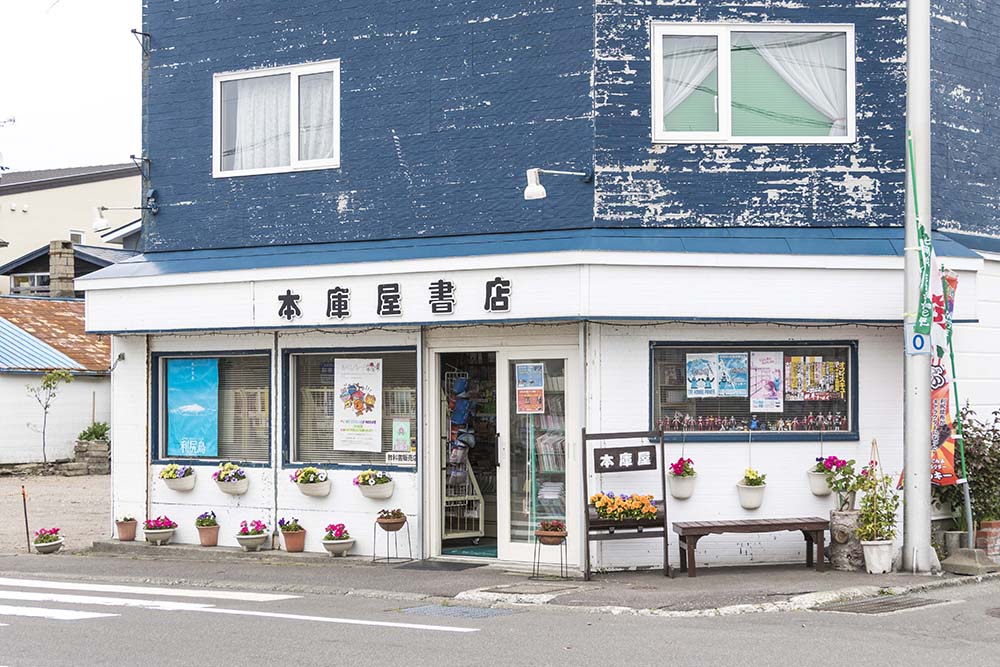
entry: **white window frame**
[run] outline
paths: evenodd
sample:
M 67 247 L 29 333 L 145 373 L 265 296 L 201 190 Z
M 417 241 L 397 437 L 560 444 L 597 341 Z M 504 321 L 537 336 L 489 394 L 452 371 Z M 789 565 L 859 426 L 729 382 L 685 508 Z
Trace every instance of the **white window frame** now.
M 735 23 L 676 23 L 652 21 L 650 25 L 651 53 L 651 90 L 652 94 L 651 113 L 652 142 L 659 144 L 704 143 L 733 144 L 848 144 L 856 142 L 856 76 L 855 33 L 853 24 Z M 731 92 L 731 32 L 840 32 L 846 34 L 847 88 L 848 95 L 847 132 L 845 136 L 733 136 L 731 122 L 732 97 Z M 680 35 L 715 36 L 718 41 L 718 108 L 719 130 L 715 132 L 670 132 L 662 130 L 662 38 L 666 35 Z
M 340 59 L 290 66 L 258 69 L 236 72 L 218 73 L 213 76 L 213 178 L 295 172 L 340 167 L 340 116 L 341 110 Z M 289 74 L 290 96 L 290 110 L 289 165 L 228 171 L 223 169 L 222 128 L 222 86 L 223 82 L 284 74 Z M 299 78 L 307 75 L 331 72 L 334 76 L 334 155 L 332 159 L 312 160 L 299 160 Z
M 71 241 L 74 234 L 79 235 L 80 241 L 73 243 L 80 245 L 84 244 L 86 237 L 85 232 L 81 230 L 69 230 L 69 236 Z

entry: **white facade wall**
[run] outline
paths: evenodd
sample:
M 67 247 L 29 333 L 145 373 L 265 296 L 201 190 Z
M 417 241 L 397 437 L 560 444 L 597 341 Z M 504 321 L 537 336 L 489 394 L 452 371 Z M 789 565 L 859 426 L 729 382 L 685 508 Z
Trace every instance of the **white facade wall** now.
M 48 461 L 73 458 L 76 436 L 94 421 L 107 422 L 110 418 L 110 383 L 107 377 L 75 376 L 71 383 L 61 385 L 50 409 L 46 431 Z M 26 385 L 38 385 L 42 375 L 13 373 L 0 373 L 0 397 L 4 398 L 0 414 L 0 463 L 42 462 L 41 426 L 43 419 L 42 408 L 27 391 Z
M 591 432 L 635 431 L 649 428 L 650 342 L 725 341 L 754 342 L 799 342 L 813 340 L 858 340 L 859 441 L 817 442 L 698 442 L 693 438 L 683 448 L 684 455 L 693 459 L 699 477 L 693 498 L 681 502 L 668 497 L 669 522 L 817 516 L 827 517 L 834 504 L 834 496 L 822 498 L 811 495 L 806 473 L 821 453 L 859 461 L 859 466 L 868 460 L 872 438 L 877 438 L 883 467 L 895 477 L 901 472 L 903 457 L 902 428 L 902 336 L 900 328 L 881 329 L 856 327 L 798 328 L 763 326 L 656 326 L 634 327 L 591 324 L 587 338 L 588 382 L 587 429 Z M 805 541 L 800 533 L 769 533 L 761 534 L 708 536 L 698 542 L 698 566 L 774 563 L 805 561 Z M 597 543 L 591 548 L 594 567 L 654 566 L 662 562 L 661 540 L 655 539 Z M 589 475 L 592 491 L 638 492 L 660 496 L 659 472 Z M 768 476 L 763 507 L 752 512 L 740 508 L 736 486 L 752 458 L 752 466 Z M 682 452 L 682 443 L 667 443 L 667 463 L 678 460 Z M 671 563 L 678 565 L 676 535 L 671 534 Z
M 957 303 L 972 299 L 977 302 L 978 322 L 973 324 L 956 324 L 953 341 L 955 352 L 957 387 L 961 406 L 969 405 L 976 413 L 979 420 L 990 420 L 994 411 L 1000 409 L 1000 255 L 981 252 L 985 259 L 984 267 L 978 274 L 975 286 L 969 286 L 960 279 L 956 299 Z

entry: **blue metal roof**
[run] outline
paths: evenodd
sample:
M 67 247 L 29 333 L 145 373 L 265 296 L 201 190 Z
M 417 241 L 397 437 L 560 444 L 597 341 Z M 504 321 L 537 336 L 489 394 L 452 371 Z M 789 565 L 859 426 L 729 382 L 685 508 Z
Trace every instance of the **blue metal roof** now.
M 104 267 L 134 257 L 138 254 L 136 251 L 117 248 L 110 248 L 82 245 L 74 245 L 74 256 L 100 267 Z M 8 262 L 0 267 L 0 275 L 5 275 L 16 272 L 21 266 L 41 257 L 49 255 L 49 244 L 37 249 Z
M 902 256 L 904 232 L 900 227 L 836 228 L 744 228 L 683 228 L 593 229 L 474 235 L 447 237 L 204 250 L 176 251 L 149 253 L 123 261 L 86 277 L 90 279 L 137 277 L 193 272 L 238 270 L 381 261 L 561 251 L 622 251 L 678 253 L 725 253 L 748 254 Z M 938 256 L 978 258 L 977 254 L 951 238 L 935 232 L 933 236 Z
M 970 249 L 994 253 L 1000 253 L 1000 237 L 948 231 L 943 231 L 942 234 L 948 237 L 952 240 Z
M 84 371 L 86 368 L 56 349 L 20 328 L 4 318 L 0 316 L 0 372 L 31 370 L 45 370 L 60 369 Z

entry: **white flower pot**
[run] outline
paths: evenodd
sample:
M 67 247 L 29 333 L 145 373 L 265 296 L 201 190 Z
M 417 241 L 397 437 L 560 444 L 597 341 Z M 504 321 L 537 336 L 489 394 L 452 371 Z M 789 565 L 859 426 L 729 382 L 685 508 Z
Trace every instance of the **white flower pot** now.
M 363 495 L 368 498 L 375 499 L 387 499 L 392 496 L 394 489 L 394 481 L 389 481 L 388 483 L 372 485 L 359 485 L 358 487 Z
M 325 480 L 327 481 L 311 483 L 296 483 L 297 488 L 303 495 L 317 497 L 323 497 L 328 496 L 331 490 L 331 479 Z
M 54 553 L 60 550 L 64 543 L 63 538 L 60 537 L 59 539 L 53 542 L 38 544 L 34 544 L 35 551 L 40 554 L 47 554 Z
M 158 545 L 167 544 L 170 540 L 175 531 L 174 527 L 167 529 L 152 529 L 148 530 L 144 529 L 144 537 L 147 542 Z
M 864 556 L 866 570 L 870 574 L 883 574 L 891 571 L 894 551 L 894 543 L 890 540 L 880 540 L 876 541 L 861 541 Z
M 739 499 L 741 507 L 747 510 L 754 510 L 759 508 L 762 504 L 765 489 L 767 485 L 755 486 L 749 486 L 742 484 L 737 484 Z
M 259 535 L 236 535 L 237 540 L 244 552 L 255 552 L 260 550 L 260 549 L 270 537 L 270 533 L 264 533 Z
M 352 538 L 342 540 L 323 540 L 322 542 L 325 549 L 329 552 L 331 556 L 346 556 L 356 541 Z
M 670 474 L 668 477 L 668 483 L 672 497 L 676 499 L 682 500 L 690 498 L 693 494 L 697 477 L 697 475 L 684 477 Z
M 192 474 L 185 477 L 177 478 L 167 478 L 162 480 L 167 487 L 175 491 L 184 492 L 192 490 L 195 485 L 195 475 Z
M 224 493 L 231 495 L 242 495 L 247 492 L 249 484 L 249 478 L 245 478 L 234 482 L 226 482 L 216 481 L 218 488 Z
M 809 479 L 810 489 L 813 495 L 821 497 L 825 497 L 831 495 L 832 491 L 829 486 L 826 480 L 826 474 L 817 472 L 811 470 L 806 472 Z

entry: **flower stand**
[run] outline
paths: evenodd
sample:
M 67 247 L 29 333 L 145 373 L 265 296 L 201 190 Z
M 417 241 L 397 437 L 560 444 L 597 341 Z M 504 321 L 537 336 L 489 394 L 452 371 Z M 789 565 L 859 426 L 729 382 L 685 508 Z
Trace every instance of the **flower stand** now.
M 381 561 L 387 564 L 413 561 L 409 522 L 405 520 L 393 520 L 389 521 L 376 519 L 373 523 L 373 563 Z M 406 528 L 408 552 L 409 556 L 407 559 L 399 559 L 398 537 L 404 524 Z M 386 545 L 385 550 L 386 555 L 384 560 L 378 557 L 377 534 L 380 532 L 384 533 Z M 390 557 L 389 542 L 389 537 L 390 533 L 393 537 L 395 556 Z

